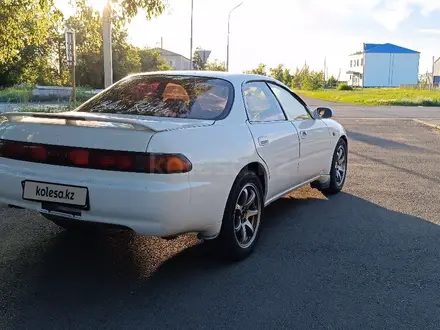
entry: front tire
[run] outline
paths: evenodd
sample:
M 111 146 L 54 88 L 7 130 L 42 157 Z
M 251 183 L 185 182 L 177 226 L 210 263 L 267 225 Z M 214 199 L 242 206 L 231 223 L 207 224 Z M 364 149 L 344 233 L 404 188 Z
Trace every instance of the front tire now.
M 329 186 L 321 190 L 325 194 L 331 195 L 339 193 L 342 189 L 345 183 L 347 173 L 348 161 L 348 150 L 346 141 L 344 139 L 340 139 L 337 144 L 333 155 L 331 168 L 330 175 L 330 182 Z
M 215 239 L 212 242 L 216 251 L 222 257 L 234 261 L 239 261 L 248 257 L 253 251 L 259 237 L 261 219 L 264 206 L 263 193 L 262 185 L 257 175 L 253 172 L 246 171 L 239 174 L 235 181 L 228 198 L 222 222 L 221 230 L 219 236 Z

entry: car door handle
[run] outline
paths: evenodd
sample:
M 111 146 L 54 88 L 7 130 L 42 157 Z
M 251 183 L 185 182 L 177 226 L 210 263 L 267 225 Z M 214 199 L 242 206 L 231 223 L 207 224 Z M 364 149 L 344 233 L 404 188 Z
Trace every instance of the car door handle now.
M 301 131 L 300 134 L 302 138 L 306 138 L 308 135 L 309 134 L 305 131 Z
M 258 138 L 258 142 L 260 146 L 265 146 L 269 144 L 269 140 L 266 136 L 262 136 Z

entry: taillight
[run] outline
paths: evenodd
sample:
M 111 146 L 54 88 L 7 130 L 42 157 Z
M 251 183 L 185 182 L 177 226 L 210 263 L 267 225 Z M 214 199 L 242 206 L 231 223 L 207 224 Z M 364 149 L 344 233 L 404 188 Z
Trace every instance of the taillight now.
M 122 170 L 129 170 L 135 166 L 135 160 L 128 156 L 121 156 L 117 158 L 117 167 Z
M 29 146 L 30 153 L 32 158 L 39 162 L 45 161 L 47 158 L 48 154 L 46 148 L 43 146 L 35 145 L 31 145 L 33 146 Z
M 174 173 L 185 173 L 191 171 L 192 165 L 190 161 L 184 156 L 180 154 L 168 154 L 146 153 L 118 151 L 57 146 L 4 140 L 0 140 L 0 157 L 33 162 L 55 165 L 94 169 L 101 170 L 143 173 L 169 174 Z
M 72 163 L 76 165 L 85 166 L 89 164 L 89 151 L 87 150 L 77 149 L 79 150 L 73 150 L 69 152 L 68 153 L 68 158 Z
M 181 155 L 154 154 L 150 154 L 146 159 L 147 161 L 145 171 L 152 173 L 183 173 L 191 171 L 192 167 L 191 163 L 185 156 Z

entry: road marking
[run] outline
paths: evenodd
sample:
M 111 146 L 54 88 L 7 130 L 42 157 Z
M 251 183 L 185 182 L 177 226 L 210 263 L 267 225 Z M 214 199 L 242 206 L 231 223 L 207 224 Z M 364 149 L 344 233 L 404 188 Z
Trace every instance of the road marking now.
M 344 117 L 340 116 L 336 117 L 335 115 L 335 120 L 344 119 L 365 120 L 418 120 L 413 117 L 397 117 L 399 118 L 393 117 Z M 424 118 L 422 119 L 429 120 L 440 120 L 440 118 L 434 118 L 436 117 L 432 118 Z
M 433 124 L 428 122 L 416 119 L 414 119 L 414 121 L 425 126 L 427 126 L 432 128 L 439 129 L 440 131 L 440 125 Z

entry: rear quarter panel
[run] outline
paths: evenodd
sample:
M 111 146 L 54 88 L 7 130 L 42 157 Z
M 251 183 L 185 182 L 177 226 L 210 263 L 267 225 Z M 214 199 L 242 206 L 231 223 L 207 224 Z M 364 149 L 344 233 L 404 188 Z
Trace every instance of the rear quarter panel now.
M 158 133 L 153 136 L 148 147 L 148 152 L 182 153 L 192 162 L 193 168 L 189 175 L 189 179 L 192 189 L 190 207 L 194 213 L 194 217 L 200 218 L 200 221 L 213 224 L 212 232 L 216 233 L 220 228 L 224 210 L 232 185 L 241 169 L 251 162 L 262 162 L 256 152 L 252 137 L 244 121 L 240 124 L 232 124 L 226 121 L 218 121 L 213 126 L 193 128 Z

